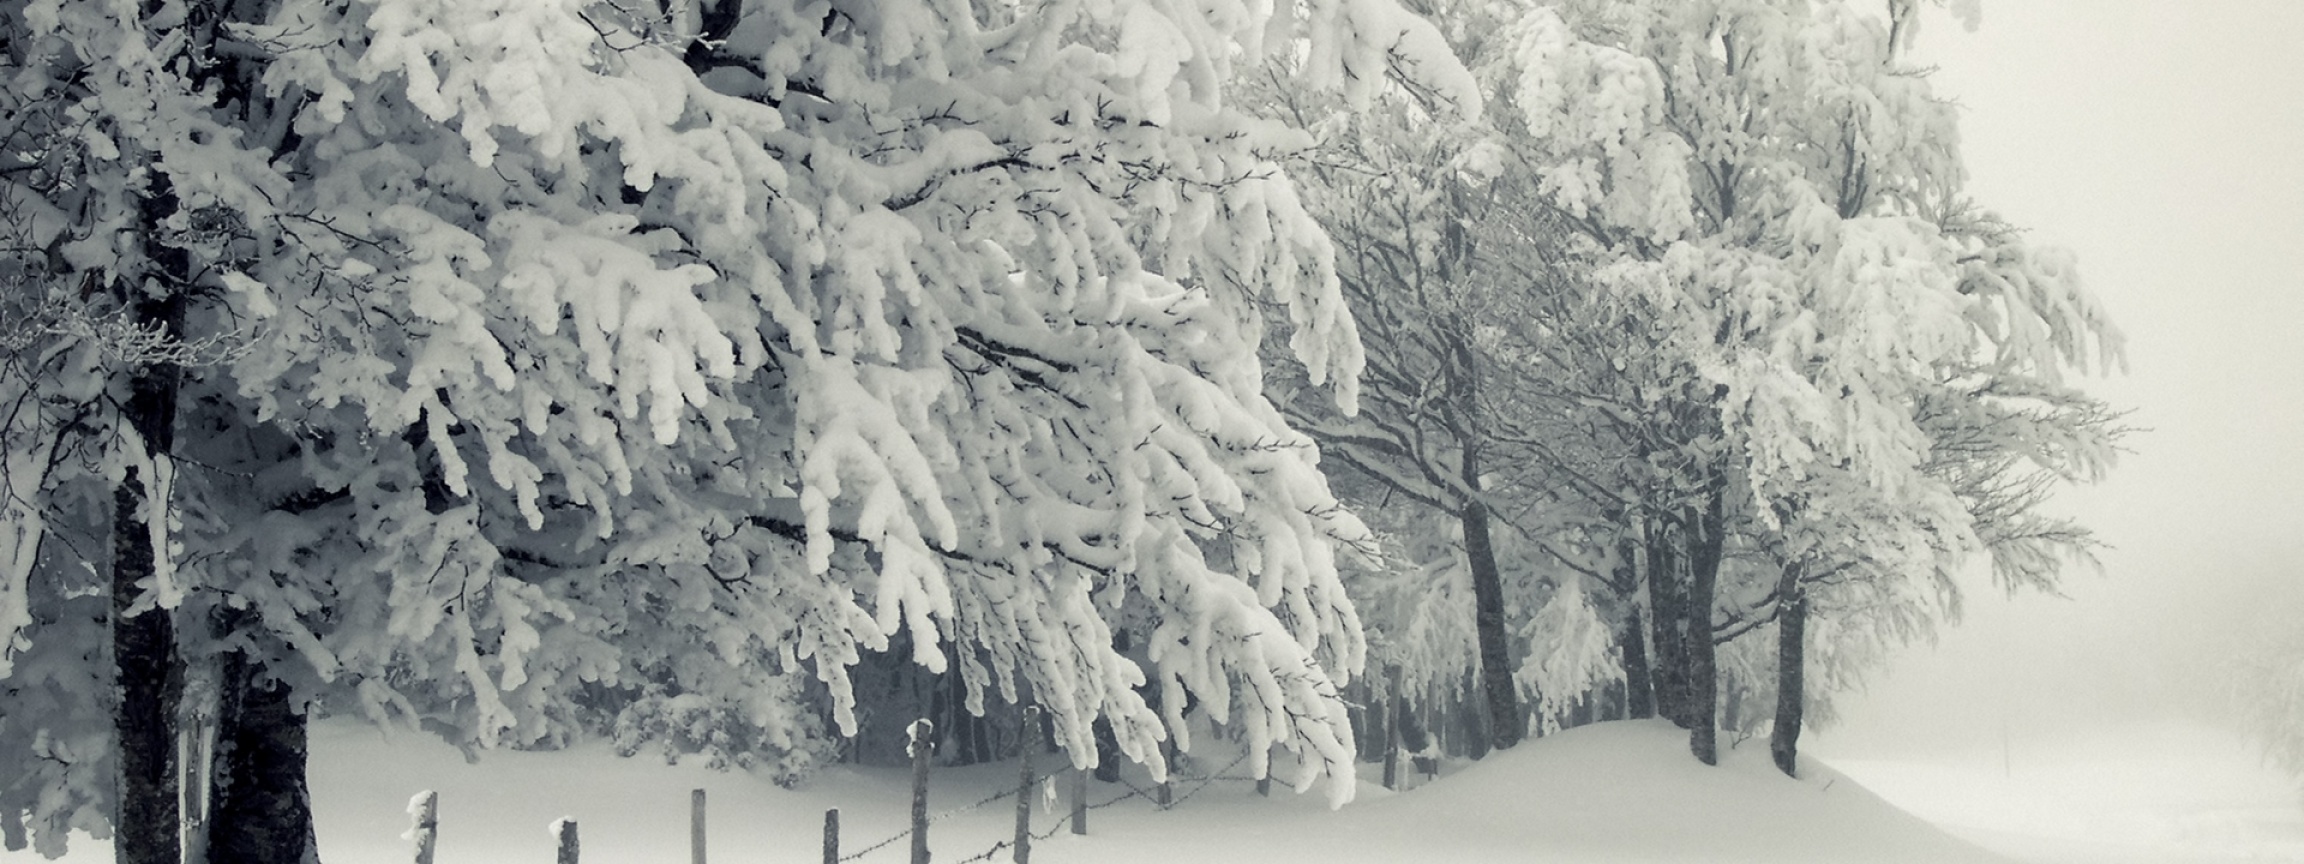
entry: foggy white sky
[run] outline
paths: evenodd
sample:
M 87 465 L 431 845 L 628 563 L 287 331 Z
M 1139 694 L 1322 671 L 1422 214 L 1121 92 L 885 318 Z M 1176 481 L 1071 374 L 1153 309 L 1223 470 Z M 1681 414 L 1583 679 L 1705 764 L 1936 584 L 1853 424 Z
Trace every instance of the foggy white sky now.
M 2059 497 L 2113 545 L 2103 577 L 2082 571 L 2067 579 L 2069 599 L 1972 594 L 1968 619 L 1935 647 L 1911 648 L 1852 706 L 1844 728 L 1826 736 L 1825 747 L 1868 747 L 1892 740 L 1998 746 L 2004 721 L 2024 738 L 2080 720 L 2134 719 L 2198 706 L 2218 650 L 2240 623 L 2274 608 L 2304 613 L 2304 308 L 2304 2 L 2285 0 L 1985 0 L 1983 26 L 1973 35 L 1939 14 L 1921 34 L 1921 54 L 1941 66 L 1934 86 L 1964 105 L 1963 144 L 1976 196 L 2046 242 L 2076 250 L 2084 277 L 2128 335 L 2130 373 L 2097 383 L 2097 391 L 2134 410 L 2134 424 L 2149 427 L 2107 483 Z

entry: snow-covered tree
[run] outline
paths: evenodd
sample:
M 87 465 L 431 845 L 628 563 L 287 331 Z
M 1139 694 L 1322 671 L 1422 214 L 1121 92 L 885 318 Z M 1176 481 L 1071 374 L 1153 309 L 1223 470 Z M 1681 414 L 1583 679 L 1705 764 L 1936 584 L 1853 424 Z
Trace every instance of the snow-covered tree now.
M 1390 7 L 1317 4 L 1301 22 L 1240 9 L 986 7 L 713 5 L 647 18 L 597 10 L 383 4 L 367 15 L 292 4 L 252 36 L 281 54 L 269 85 L 316 93 L 301 120 L 317 174 L 305 186 L 326 225 L 296 228 L 311 257 L 246 294 L 298 333 L 252 352 L 241 376 L 285 381 L 303 403 L 253 393 L 269 421 L 350 430 L 315 413 L 358 408 L 359 433 L 402 440 L 407 476 L 377 485 L 368 459 L 334 466 L 328 485 L 383 502 L 358 544 L 379 552 L 377 599 L 408 590 L 411 574 L 455 573 L 425 589 L 480 601 L 398 623 L 361 663 L 385 666 L 406 649 L 473 696 L 472 734 L 538 737 L 559 682 L 634 683 L 633 671 L 543 644 L 629 624 L 624 608 L 687 603 L 690 652 L 719 651 L 719 668 L 806 668 L 831 688 L 836 722 L 852 723 L 845 667 L 904 628 L 921 666 L 941 668 L 952 640 L 972 695 L 1031 696 L 1052 708 L 1068 750 L 1085 759 L 1088 720 L 1111 716 L 1129 757 L 1149 758 L 1163 732 L 1135 690 L 1141 671 L 1114 653 L 1106 620 L 1128 603 L 1150 610 L 1152 674 L 1178 734 L 1185 690 L 1241 721 L 1251 737 L 1314 749 L 1338 773 L 1348 733 L 1320 660 L 1350 671 L 1360 646 L 1328 545 L 1360 530 L 1329 498 L 1304 443 L 1259 396 L 1256 301 L 1279 301 L 1302 325 L 1298 352 L 1348 399 L 1357 361 L 1322 239 L 1266 156 L 1289 131 L 1225 106 L 1229 67 L 1306 38 L 1303 75 L 1337 84 L 1398 66 L 1454 86 L 1423 24 Z M 1242 575 L 1207 568 L 1206 544 L 1227 545 Z M 379 332 L 359 319 L 380 303 L 397 324 Z M 308 28 L 362 34 L 305 46 Z M 345 605 L 406 615 L 406 601 Z M 446 502 L 425 502 L 430 464 Z
M 22 774 L 53 785 L 4 805 L 12 824 L 29 815 L 44 849 L 60 848 L 65 824 L 88 827 L 86 794 L 99 789 L 122 861 L 179 861 L 175 727 L 182 676 L 176 623 L 190 582 L 179 564 L 177 409 L 185 401 L 187 370 L 218 362 L 228 351 L 236 329 L 206 318 L 207 296 L 221 287 L 214 268 L 235 249 L 245 205 L 279 188 L 260 154 L 247 150 L 218 94 L 229 91 L 228 66 L 213 53 L 221 9 L 217 4 L 156 3 L 140 10 L 90 3 L 0 4 L 1 73 L 10 81 L 0 120 L 9 144 L 0 189 L 9 249 L 7 363 L 0 386 L 12 406 L 1 441 L 8 464 L 7 567 L 0 575 L 0 655 L 109 661 L 111 669 L 85 679 L 110 682 L 74 699 L 110 714 L 108 747 L 86 746 L 89 717 L 31 711 L 14 731 L 31 734 L 31 745 L 0 758 L 48 758 L 103 780 L 61 778 L 48 766 Z M 74 644 L 81 629 L 59 615 L 86 591 L 108 603 L 109 653 Z M 25 677 L 27 687 L 83 677 L 50 665 Z M 79 543 L 50 543 L 66 525 L 83 534 Z M 67 759 L 41 741 L 78 740 Z
M 1809 686 L 1775 687 L 1807 666 L 1807 631 L 1865 643 L 1832 646 L 1823 692 L 1849 683 L 1889 645 L 1923 635 L 1959 608 L 1948 575 L 1981 553 L 2010 587 L 2052 584 L 2059 565 L 2088 544 L 2084 528 L 2043 515 L 2037 507 L 2054 484 L 2099 477 L 2120 434 L 2116 415 L 2062 379 L 2117 362 L 2119 339 L 2060 253 L 2038 249 L 1963 198 L 1953 115 L 1899 52 L 1911 40 L 1917 5 L 1754 2 L 1441 4 L 1434 14 L 1493 96 L 1484 124 L 1455 126 L 1432 118 L 1412 89 L 1324 129 L 1326 143 L 1299 171 L 1341 248 L 1346 293 L 1357 311 L 1370 364 L 1359 417 L 1324 410 L 1282 380 L 1281 400 L 1352 474 L 1439 513 L 1499 513 L 1568 591 L 1532 594 L 1518 645 L 1497 637 L 1481 659 L 1522 651 L 1521 682 L 1613 674 L 1653 681 L 1660 711 L 1691 730 L 1693 749 L 1709 760 L 1724 684 L 1745 732 L 1767 725 L 1766 699 L 1790 690 L 1776 729 L 1787 766 Z M 1592 649 L 1590 621 L 1546 599 L 1578 595 L 1619 628 L 1613 664 Z M 1738 669 L 1719 668 L 1714 646 L 1749 634 L 1779 636 L 1776 652 L 1742 650 Z
M 1327 670 L 1350 673 L 1362 650 L 1330 546 L 1363 530 L 1333 503 L 1304 442 L 1263 399 L 1255 352 L 1265 300 L 1294 316 L 1299 358 L 1349 405 L 1359 361 L 1321 236 L 1269 159 L 1296 134 L 1227 104 L 1234 63 L 1283 62 L 1310 81 L 1355 92 L 1397 69 L 1469 107 L 1476 98 L 1427 25 L 1385 4 L 1311 4 L 1300 18 L 1256 8 L 727 3 L 639 11 L 602 4 L 289 3 L 238 34 L 271 56 L 266 92 L 303 94 L 287 158 L 306 171 L 272 222 L 286 247 L 233 281 L 233 302 L 267 331 L 235 367 L 252 420 L 287 431 L 275 459 L 301 472 L 264 499 L 313 504 L 262 533 L 235 526 L 249 562 L 230 589 L 319 676 L 344 679 L 369 713 L 442 719 L 477 743 L 548 740 L 567 731 L 573 689 L 658 687 L 744 703 L 772 736 L 805 732 L 776 693 L 804 674 L 828 687 L 837 725 L 854 728 L 846 667 L 905 632 L 917 663 L 942 670 L 951 641 L 972 702 L 989 692 L 1048 705 L 1074 759 L 1090 760 L 1089 720 L 1110 717 L 1129 756 L 1149 760 L 1190 694 L 1257 740 L 1310 749 L 1335 774 L 1349 773 L 1348 731 Z M 1109 622 L 1128 606 L 1146 615 L 1151 678 L 1113 650 Z M 1164 690 L 1165 725 L 1134 688 Z M 1207 564 L 1221 546 L 1235 572 Z
M 1405 145 L 1400 139 L 1419 125 L 1405 119 L 1408 98 L 1386 99 L 1391 122 L 1346 122 L 1327 130 L 1328 145 L 1311 163 L 1318 211 L 1341 248 L 1340 275 L 1364 341 L 1369 346 L 1358 412 L 1346 412 L 1307 388 L 1289 387 L 1282 398 L 1297 423 L 1320 442 L 1327 457 L 1372 480 L 1373 499 L 1398 499 L 1398 506 L 1428 510 L 1443 519 L 1431 528 L 1459 537 L 1460 551 L 1436 550 L 1464 564 L 1474 600 L 1474 635 L 1492 746 L 1511 747 L 1522 735 L 1509 639 L 1503 570 L 1496 548 L 1493 488 L 1498 467 L 1512 464 L 1511 453 L 1493 440 L 1495 398 L 1489 388 L 1497 371 L 1477 331 L 1501 301 L 1468 278 L 1476 252 L 1460 223 L 1469 219 L 1458 184 L 1431 182 L 1451 159 L 1449 147 Z M 1424 133 L 1445 139 L 1445 134 L 1424 123 Z
M 1887 17 L 1842 2 L 1568 2 L 1541 5 L 1494 37 L 1509 47 L 1481 72 L 1504 96 L 1490 110 L 1522 128 L 1513 155 L 1539 176 L 1547 208 L 1591 243 L 1599 284 L 1623 299 L 1650 340 L 1635 402 L 1612 406 L 1634 420 L 1637 462 L 1651 469 L 1637 487 L 1664 713 L 1691 728 L 1696 755 L 1711 761 L 1716 692 L 1712 645 L 1723 598 L 1752 592 L 1720 589 L 1723 560 L 1742 532 L 1762 541 L 1807 510 L 1819 481 L 1857 485 L 1886 502 L 1877 512 L 1924 526 L 1931 552 L 1956 556 L 1982 547 L 1959 489 L 1932 470 L 1935 441 L 1918 413 L 1921 397 L 1944 385 L 2091 368 L 2101 354 L 2117 356 L 2118 337 L 2068 272 L 2011 235 L 1980 239 L 1947 218 L 1962 206 L 1953 109 L 1931 96 L 1925 78 L 1899 56 L 1916 4 L 1892 3 Z M 1899 533 L 1834 530 L 1836 542 L 1874 543 L 1863 557 L 1878 558 Z
M 2232 630 L 2225 645 L 2218 646 L 2229 660 L 2217 671 L 2222 699 L 2218 707 L 2241 734 L 2248 736 L 2259 746 L 2266 760 L 2304 782 L 2304 637 L 2296 626 L 2297 602 L 2269 602 Z
M 1356 506 L 1385 509 L 1395 533 L 1452 536 L 1453 545 L 1418 544 L 1434 557 L 1410 558 L 1407 571 L 1444 579 L 1461 575 L 1469 589 L 1476 667 L 1491 745 L 1510 748 L 1527 732 L 1521 702 L 1547 698 L 1529 687 L 1552 677 L 1535 671 L 1526 624 L 1555 586 L 1599 574 L 1604 565 L 1585 535 L 1601 516 L 1552 472 L 1544 447 L 1581 447 L 1553 435 L 1567 403 L 1547 398 L 1566 373 L 1555 366 L 1556 314 L 1582 300 L 1581 264 L 1566 247 L 1570 235 L 1538 212 L 1532 175 L 1510 160 L 1500 129 L 1447 114 L 1426 93 L 1405 85 L 1388 91 L 1367 110 L 1331 116 L 1322 97 L 1278 82 L 1268 97 L 1284 111 L 1313 118 L 1318 144 L 1294 164 L 1313 211 L 1338 243 L 1340 277 L 1360 330 L 1366 361 L 1358 413 L 1339 410 L 1302 381 L 1275 377 L 1274 396 L 1360 490 Z M 1505 10 L 1476 3 L 1439 4 L 1433 12 L 1470 63 L 1480 60 L 1475 40 Z M 1407 628 L 1420 612 L 1394 616 L 1388 625 Z M 1444 660 L 1447 652 L 1426 651 L 1422 660 Z M 1460 670 L 1431 669 L 1451 681 Z
M 1329 496 L 1310 447 L 1264 399 L 1256 353 L 1266 303 L 1290 315 L 1298 360 L 1349 407 L 1360 360 L 1323 237 L 1271 160 L 1300 135 L 1230 103 L 1235 68 L 1266 62 L 1357 102 L 1393 74 L 1471 112 L 1478 94 L 1427 24 L 1387 3 L 1167 4 L 675 3 L 284 2 L 121 7 L 96 3 L 8 3 L 10 73 L 28 92 L 93 78 L 59 99 L 76 153 L 122 169 L 94 173 L 97 206 L 60 207 L 65 284 L 159 260 L 165 279 L 135 323 L 241 336 L 227 366 L 195 375 L 183 401 L 112 425 L 126 476 L 176 477 L 117 514 L 199 513 L 153 543 L 147 590 L 160 617 L 201 624 L 186 644 L 235 670 L 266 723 L 293 734 L 316 698 L 386 719 L 422 719 L 471 744 L 547 742 L 573 733 L 586 695 L 619 690 L 647 705 L 691 696 L 738 707 L 768 743 L 798 750 L 813 713 L 790 698 L 802 677 L 826 688 L 835 725 L 854 728 L 846 670 L 862 652 L 908 641 L 915 662 L 940 671 L 953 657 L 973 703 L 990 693 L 1045 704 L 1075 760 L 1093 761 L 1089 721 L 1110 717 L 1129 756 L 1152 761 L 1190 694 L 1257 740 L 1298 749 L 1348 780 L 1350 732 L 1332 679 L 1355 671 L 1363 646 L 1332 550 L 1364 532 Z M 1147 669 L 1114 651 L 1110 624 L 1128 609 L 1147 623 Z M 195 452 L 212 472 L 178 478 L 172 457 Z M 10 102 L 12 123 L 50 103 Z M 1160 718 L 1135 688 L 1165 691 Z M 37 525 L 11 518 L 16 550 Z

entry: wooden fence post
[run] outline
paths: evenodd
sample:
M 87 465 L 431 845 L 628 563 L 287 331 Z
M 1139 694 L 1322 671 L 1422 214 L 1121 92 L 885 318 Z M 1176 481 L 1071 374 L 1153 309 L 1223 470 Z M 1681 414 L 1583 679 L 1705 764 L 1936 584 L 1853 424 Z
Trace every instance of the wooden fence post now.
M 1015 864 L 1029 864 L 1031 835 L 1030 827 L 1032 794 L 1034 781 L 1032 757 L 1036 748 L 1039 710 L 1036 706 L 1026 706 L 1021 713 L 1021 728 L 1019 736 L 1019 784 L 1017 788 L 1017 806 L 1012 859 Z
M 433 864 L 437 832 L 437 792 L 432 790 L 426 790 L 419 793 L 411 803 L 410 810 L 414 817 L 414 824 L 410 834 L 416 845 L 414 864 Z
M 691 834 L 692 864 L 707 864 L 706 844 L 707 823 L 706 818 L 706 791 L 700 788 L 692 789 L 691 804 Z
M 579 864 L 579 835 L 577 822 L 570 818 L 564 817 L 553 822 L 551 826 L 551 831 L 557 842 L 556 864 Z
M 826 810 L 823 833 L 823 845 L 822 864 L 839 864 L 839 811 L 836 807 Z
M 911 864 L 929 864 L 927 795 L 932 745 L 933 722 L 925 717 L 911 724 L 909 748 L 913 761 L 913 794 L 912 807 Z
M 1072 774 L 1071 830 L 1074 835 L 1088 835 L 1087 780 L 1089 771 L 1085 769 L 1075 768 Z

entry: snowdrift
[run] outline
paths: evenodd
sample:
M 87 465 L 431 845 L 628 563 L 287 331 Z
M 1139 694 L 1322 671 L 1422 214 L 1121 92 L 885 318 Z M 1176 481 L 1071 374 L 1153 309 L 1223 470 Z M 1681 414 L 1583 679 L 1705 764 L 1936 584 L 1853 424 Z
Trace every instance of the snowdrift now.
M 1805 761 L 1800 781 L 1776 774 L 1758 740 L 1724 752 L 1723 765 L 1706 769 L 1687 755 L 1684 733 L 1660 721 L 1601 724 L 1542 738 L 1398 794 L 1364 781 L 1353 804 L 1331 811 L 1319 790 L 1295 796 L 1279 782 L 1267 799 L 1243 779 L 1181 780 L 1177 807 L 1162 812 L 1140 797 L 1094 811 L 1086 838 L 1060 831 L 1034 847 L 1034 864 L 1116 864 L 1446 862 L 2005 862 L 1893 807 L 1824 765 Z M 438 864 L 552 861 L 548 823 L 565 816 L 579 821 L 584 861 L 605 864 L 686 864 L 691 788 L 707 789 L 711 860 L 773 864 L 817 862 L 824 810 L 840 808 L 845 855 L 902 831 L 909 805 L 907 772 L 895 769 L 830 768 L 797 790 L 784 790 L 752 774 L 616 756 L 600 743 L 552 753 L 490 752 L 474 763 L 431 738 L 325 722 L 314 730 L 313 780 L 322 857 L 329 864 L 399 864 L 410 858 L 408 801 L 420 789 L 440 792 Z M 1015 783 L 1015 764 L 1011 762 L 936 772 L 930 812 L 962 811 L 932 823 L 934 861 L 959 862 L 984 852 L 1013 830 L 1013 798 L 965 808 Z M 1242 767 L 1209 736 L 1190 773 L 1239 775 Z M 1061 816 L 1043 791 L 1034 798 L 1036 830 L 1057 830 Z M 78 837 L 68 861 L 110 861 L 109 846 Z M 908 846 L 900 840 L 858 859 L 858 864 L 900 864 Z M 1124 796 L 1127 786 L 1091 782 L 1089 799 L 1099 803 Z M 0 853 L 7 864 L 40 860 L 28 853 Z M 1126 777 L 1138 787 L 1149 785 L 1138 768 Z M 1274 760 L 1283 779 L 1293 766 Z
M 1762 739 L 1723 749 L 1721 765 L 1709 768 L 1694 761 L 1686 749 L 1686 733 L 1661 720 L 1599 724 L 1533 740 L 1415 790 L 1390 796 L 1380 791 L 1335 816 L 1336 850 L 1361 849 L 1360 855 L 1331 860 L 1532 862 L 2000 862 L 2005 860 L 1898 809 L 1827 766 L 1803 758 L 1800 779 L 1786 778 L 1771 765 Z
M 1842 752 L 1843 742 L 1830 741 L 1829 762 L 1900 806 L 1958 836 L 2019 860 L 2044 864 L 2237 864 L 2241 862 L 2304 862 L 2304 801 L 2294 779 L 2268 762 L 2252 740 L 2226 729 L 2192 720 L 2143 718 L 2128 721 L 2018 735 L 1979 748 L 1898 742 L 1857 756 Z

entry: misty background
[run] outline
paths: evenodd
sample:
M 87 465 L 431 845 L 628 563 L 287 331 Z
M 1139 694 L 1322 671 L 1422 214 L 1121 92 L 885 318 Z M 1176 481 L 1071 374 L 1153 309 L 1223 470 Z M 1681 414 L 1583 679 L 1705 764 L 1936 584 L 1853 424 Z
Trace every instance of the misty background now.
M 2058 493 L 2058 506 L 2092 526 L 2107 543 L 2101 575 L 2084 567 L 2068 572 L 2062 598 L 2030 594 L 2008 598 L 1979 580 L 1970 583 L 1964 621 L 1946 628 L 1937 644 L 1909 647 L 1847 704 L 1843 721 L 1817 742 L 1825 753 L 2007 749 L 2021 762 L 2025 746 L 2140 722 L 2219 720 L 2220 669 L 2230 648 L 2256 625 L 2304 626 L 2304 383 L 2304 51 L 2304 4 L 2286 0 L 1987 0 L 1981 29 L 1970 34 L 1948 15 L 1932 14 L 1918 51 L 1939 65 L 1935 90 L 1962 103 L 1963 146 L 1975 197 L 2048 243 L 2076 251 L 2084 278 L 2128 336 L 2128 370 L 2089 384 L 2089 390 L 2132 410 L 2130 452 L 2104 483 Z

